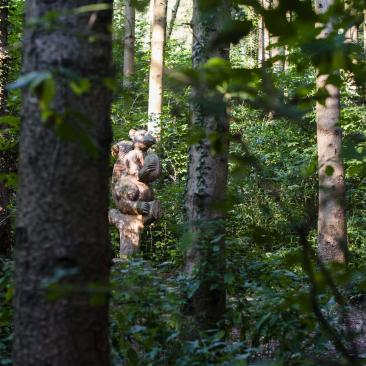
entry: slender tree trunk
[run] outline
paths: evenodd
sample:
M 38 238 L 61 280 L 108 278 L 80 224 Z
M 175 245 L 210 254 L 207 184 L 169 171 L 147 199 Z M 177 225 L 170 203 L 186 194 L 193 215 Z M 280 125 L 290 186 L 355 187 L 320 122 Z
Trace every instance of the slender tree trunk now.
M 358 41 L 358 27 L 356 26 L 352 26 L 347 32 L 346 38 L 350 41 L 348 42 L 357 43 Z
M 263 22 L 264 36 L 264 41 L 263 45 L 264 49 L 264 61 L 266 61 L 270 58 L 272 57 L 272 51 L 269 47 L 271 43 L 271 37 L 267 27 L 266 28 L 265 22 Z M 263 4 L 266 10 L 270 9 L 270 0 L 263 0 Z
M 123 76 L 123 87 L 127 89 L 132 86 L 132 78 L 134 73 L 135 67 L 135 9 L 132 5 L 132 0 L 125 0 L 125 22 L 124 45 L 124 53 Z
M 363 42 L 364 52 L 366 55 L 366 8 L 364 11 L 364 16 L 363 31 Z
M 323 261 L 330 261 L 345 262 L 347 258 L 347 236 L 345 206 L 345 192 L 344 169 L 341 155 L 342 141 L 342 131 L 339 125 L 340 106 L 339 101 L 339 90 L 336 86 L 325 83 L 329 75 L 319 75 L 317 79 L 317 85 L 318 89 L 325 88 L 329 94 L 325 101 L 325 104 L 317 103 L 316 111 L 317 115 L 317 137 L 318 153 L 319 175 L 319 201 L 318 224 L 318 249 L 320 257 Z M 326 12 L 333 2 L 333 0 L 316 0 L 316 9 L 319 13 Z M 332 22 L 330 21 L 318 37 L 327 38 L 332 29 Z
M 180 0 L 176 0 L 176 1 L 172 10 L 172 14 L 170 22 L 168 29 L 167 40 L 168 41 L 171 37 L 174 27 L 177 16 L 178 11 L 180 3 Z
M 9 60 L 7 48 L 8 44 L 8 17 L 9 7 L 8 0 L 0 1 L 0 116 L 3 116 L 6 112 L 7 93 L 5 88 L 8 78 L 8 62 Z M 0 255 L 9 255 L 11 250 L 11 245 L 10 224 L 9 213 L 6 208 L 9 202 L 9 191 L 2 180 L 0 183 Z M 9 154 L 3 151 L 0 154 L 0 173 L 8 173 L 9 163 Z M 0 139 L 7 138 L 4 133 L 1 124 L 0 129 Z
M 151 45 L 151 55 L 150 68 L 149 89 L 148 116 L 148 130 L 153 133 L 157 137 L 159 137 L 161 128 L 161 118 L 163 99 L 163 84 L 164 62 L 164 53 L 166 29 L 167 5 L 167 0 L 155 0 L 154 7 L 154 18 L 152 30 Z
M 187 218 L 193 240 L 191 248 L 187 251 L 186 264 L 186 269 L 193 277 L 193 282 L 197 280 L 198 288 L 191 300 L 191 311 L 198 325 L 198 329 L 214 329 L 222 318 L 225 308 L 225 288 L 223 278 L 225 263 L 225 222 L 225 212 L 222 206 L 225 201 L 227 186 L 228 162 L 228 141 L 229 125 L 226 107 L 222 96 L 216 91 L 205 89 L 203 80 L 201 89 L 193 89 L 191 106 L 192 116 L 192 128 L 202 130 L 207 136 L 190 147 L 189 158 L 189 171 L 186 198 L 186 208 Z M 220 31 L 224 22 L 229 16 L 230 7 L 227 0 L 218 1 L 216 5 L 208 9 L 201 9 L 201 0 L 195 0 L 193 14 L 193 68 L 199 70 L 210 57 L 218 57 L 229 60 L 229 45 L 212 48 L 212 42 Z M 217 136 L 219 149 L 213 147 L 210 141 L 211 136 Z
M 345 37 L 347 43 L 357 43 L 358 41 L 358 27 L 355 25 L 348 29 L 347 29 Z M 345 9 L 349 9 L 349 4 L 347 3 L 345 3 Z
M 6 92 L 5 87 L 7 83 L 8 77 L 8 52 L 7 48 L 8 44 L 8 19 L 9 7 L 8 0 L 0 0 L 0 115 L 5 114 L 6 102 Z
M 259 37 L 258 48 L 259 64 L 263 66 L 266 61 L 271 57 L 271 50 L 269 49 L 268 48 L 270 44 L 270 35 L 268 30 L 266 27 L 264 18 L 261 15 L 260 18 Z M 261 4 L 265 9 L 269 9 L 270 5 L 270 0 L 261 0 Z
M 154 21 L 154 8 L 155 0 L 150 0 L 149 5 L 149 14 L 148 14 L 150 29 L 150 37 L 151 39 L 151 35 Z
M 288 46 L 285 46 L 285 58 L 284 67 L 284 71 L 288 70 L 290 65 L 289 64 L 289 50 Z M 287 20 L 290 22 L 292 21 L 292 14 L 290 10 L 286 15 Z
M 263 66 L 264 62 L 264 19 L 261 15 L 259 19 L 258 34 L 258 64 L 259 66 Z
M 284 50 L 282 47 L 276 46 L 271 49 L 271 57 L 283 56 L 284 54 Z M 275 61 L 274 66 L 275 71 L 284 71 L 285 66 L 284 65 L 284 60 L 279 60 Z M 275 36 L 271 36 L 270 41 L 271 44 L 277 44 L 279 41 L 279 37 Z M 272 8 L 277 8 L 279 4 L 279 0 L 272 0 L 271 5 Z
M 91 155 L 79 141 L 69 141 L 61 139 L 53 127 L 53 117 L 46 122 L 42 122 L 35 95 L 28 89 L 24 90 L 22 112 L 23 119 L 20 142 L 20 184 L 18 194 L 16 234 L 16 270 L 14 336 L 14 365 L 21 366 L 93 366 L 109 365 L 108 324 L 108 300 L 107 290 L 111 257 L 108 235 L 108 181 L 109 147 L 111 139 L 110 116 L 111 93 L 102 80 L 111 76 L 111 10 L 71 12 L 96 3 L 112 5 L 112 1 L 100 0 L 54 0 L 27 0 L 26 21 L 57 11 L 64 16 L 59 18 L 59 27 L 46 30 L 33 26 L 26 29 L 24 41 L 23 73 L 49 71 L 62 67 L 61 72 L 65 69 L 91 81 L 90 91 L 81 95 L 75 95 L 69 87 L 69 78 L 64 74 L 56 73 L 54 77 L 57 87 L 52 106 L 56 117 L 70 133 L 84 131 L 96 145 L 96 155 Z

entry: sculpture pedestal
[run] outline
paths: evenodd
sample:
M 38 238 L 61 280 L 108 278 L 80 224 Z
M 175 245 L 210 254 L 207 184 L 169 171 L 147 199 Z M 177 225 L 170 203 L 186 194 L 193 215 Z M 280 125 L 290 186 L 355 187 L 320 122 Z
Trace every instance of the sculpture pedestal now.
M 120 253 L 121 257 L 128 256 L 135 253 L 139 252 L 140 237 L 140 233 L 144 226 L 143 222 L 144 222 L 142 215 L 132 215 L 122 214 L 119 210 L 115 209 L 111 209 L 109 212 L 109 219 L 110 223 L 114 225 L 118 228 L 120 235 Z

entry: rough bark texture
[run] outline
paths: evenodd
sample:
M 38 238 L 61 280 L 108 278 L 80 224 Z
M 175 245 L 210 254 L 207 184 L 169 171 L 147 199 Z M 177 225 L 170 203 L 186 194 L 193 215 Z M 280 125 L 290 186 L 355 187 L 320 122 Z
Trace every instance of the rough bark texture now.
M 129 88 L 132 86 L 131 79 L 134 73 L 135 67 L 135 9 L 132 5 L 132 0 L 125 0 L 125 22 L 124 45 L 124 53 L 123 76 L 123 88 Z
M 205 131 L 206 137 L 190 147 L 189 158 L 189 171 L 186 196 L 186 211 L 188 223 L 192 236 L 192 245 L 187 253 L 186 262 L 186 271 L 192 275 L 194 280 L 199 280 L 199 286 L 191 300 L 191 311 L 198 325 L 198 329 L 213 329 L 222 318 L 225 308 L 225 290 L 223 278 L 225 263 L 224 251 L 225 243 L 225 214 L 223 206 L 226 197 L 228 164 L 228 141 L 229 125 L 226 107 L 222 96 L 215 91 L 205 89 L 203 80 L 201 89 L 193 89 L 191 106 L 192 116 L 192 128 Z M 229 56 L 229 45 L 211 48 L 212 43 L 229 14 L 229 5 L 226 0 L 218 1 L 216 5 L 208 9 L 201 9 L 199 0 L 194 0 L 193 25 L 194 40 L 192 56 L 194 69 L 199 69 L 210 57 L 220 57 L 227 60 Z M 220 149 L 214 152 L 209 137 L 216 136 L 219 140 Z
M 96 143 L 99 155 L 93 157 L 81 146 L 80 141 L 62 141 L 54 130 L 52 120 L 41 122 L 36 96 L 26 89 L 23 94 L 22 123 L 20 146 L 20 180 L 16 232 L 16 262 L 14 365 L 21 366 L 92 366 L 109 365 L 108 324 L 108 301 L 107 291 L 111 254 L 108 236 L 108 169 L 111 134 L 109 115 L 110 111 L 111 93 L 103 83 L 103 77 L 111 77 L 111 10 L 95 11 L 82 11 L 80 7 L 97 3 L 107 3 L 111 5 L 111 1 L 71 0 L 67 1 L 27 0 L 26 21 L 46 15 L 49 11 L 57 11 L 63 14 L 57 27 L 45 30 L 40 27 L 30 27 L 25 30 L 23 73 L 63 68 L 92 81 L 91 91 L 77 97 L 69 87 L 69 82 L 62 76 L 56 76 L 57 89 L 53 104 L 54 109 L 73 129 L 83 128 Z M 56 283 L 54 289 L 60 297 L 52 300 L 47 297 L 49 281 Z M 70 11 L 79 7 L 79 13 L 72 15 Z
M 148 123 L 148 130 L 158 137 L 160 133 L 161 126 L 160 125 L 160 119 L 162 111 L 163 95 L 163 83 L 164 61 L 164 51 L 166 30 L 167 8 L 167 0 L 155 0 L 154 7 L 154 18 L 152 27 L 151 46 L 150 76 L 149 81 Z
M 170 21 L 168 29 L 167 40 L 168 41 L 171 37 L 174 27 L 177 16 L 178 11 L 180 3 L 180 0 L 176 0 L 176 1 L 172 10 L 171 20 Z
M 0 1 L 0 116 L 3 116 L 6 112 L 6 98 L 7 96 L 5 88 L 8 77 L 8 54 L 7 50 L 8 40 L 8 15 L 9 7 L 8 0 L 4 1 Z M 10 223 L 9 214 L 6 208 L 9 202 L 9 191 L 5 186 L 4 182 L 0 181 L 0 255 L 10 255 L 11 246 Z M 9 170 L 9 159 L 12 160 L 8 153 L 4 151 L 0 151 L 0 173 L 7 173 Z M 6 133 L 4 133 L 3 125 L 0 125 L 0 139 L 7 139 Z
M 341 154 L 342 142 L 342 132 L 339 126 L 339 116 L 340 112 L 339 97 L 339 91 L 337 87 L 333 85 L 326 84 L 327 75 L 319 75 L 317 79 L 317 89 L 325 87 L 329 95 L 325 100 L 325 104 L 317 103 L 316 111 L 317 115 L 317 134 L 318 156 L 319 180 L 319 201 L 318 224 L 318 249 L 320 257 L 323 261 L 330 261 L 345 262 L 347 258 L 347 236 L 345 206 L 345 193 L 344 170 Z M 316 0 L 316 9 L 319 13 L 326 12 L 328 8 L 332 5 L 333 0 Z M 324 27 L 324 29 L 318 37 L 326 38 L 332 29 L 331 22 Z
M 9 7 L 8 0 L 1 0 L 0 3 L 0 115 L 3 115 L 5 113 L 6 101 L 6 92 L 5 87 L 7 83 L 8 75 L 8 53 L 7 49 L 8 43 L 8 19 Z

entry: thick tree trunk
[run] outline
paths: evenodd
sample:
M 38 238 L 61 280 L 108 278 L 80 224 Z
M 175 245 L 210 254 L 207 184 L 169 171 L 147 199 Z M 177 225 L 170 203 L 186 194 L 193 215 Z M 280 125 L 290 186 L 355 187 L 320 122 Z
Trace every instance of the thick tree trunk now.
M 317 103 L 316 111 L 317 115 L 317 134 L 319 177 L 319 201 L 318 224 L 318 249 L 320 257 L 323 261 L 330 261 L 345 262 L 347 258 L 347 236 L 345 206 L 345 192 L 344 169 L 341 155 L 342 141 L 342 131 L 339 125 L 340 104 L 339 103 L 339 90 L 336 86 L 326 83 L 328 75 L 319 75 L 317 79 L 317 85 L 318 89 L 325 87 L 329 95 L 325 100 L 325 104 Z M 316 9 L 319 13 L 326 12 L 333 2 L 333 0 L 316 0 Z M 326 38 L 332 30 L 332 24 L 330 23 L 325 26 L 319 37 Z
M 0 1 L 0 116 L 3 116 L 6 112 L 6 100 L 7 94 L 5 89 L 8 78 L 8 53 L 7 49 L 8 43 L 8 17 L 9 7 L 8 0 Z M 10 223 L 9 214 L 6 208 L 9 202 L 9 191 L 5 185 L 4 182 L 0 181 L 0 255 L 9 255 L 11 250 L 11 246 Z M 8 173 L 9 167 L 9 154 L 3 151 L 0 154 L 0 173 Z M 2 130 L 3 124 L 0 128 L 0 139 L 7 138 Z
M 111 10 L 89 11 L 82 7 L 96 3 L 112 5 L 112 1 L 100 0 L 73 0 L 67 1 L 27 0 L 26 21 L 43 16 L 51 12 L 63 14 L 59 19 L 58 27 L 46 31 L 41 27 L 29 27 L 25 32 L 23 73 L 56 70 L 55 79 L 57 85 L 56 94 L 52 104 L 56 114 L 70 133 L 83 129 L 96 144 L 97 154 L 92 156 L 78 141 L 62 140 L 55 132 L 52 118 L 42 123 L 35 95 L 28 90 L 24 90 L 22 112 L 23 117 L 20 144 L 20 183 L 18 195 L 16 234 L 16 263 L 14 357 L 14 365 L 21 366 L 93 366 L 109 365 L 108 324 L 108 286 L 111 255 L 108 233 L 108 181 L 109 147 L 111 139 L 110 116 L 111 92 L 105 85 L 104 78 L 111 77 Z M 92 85 L 89 92 L 76 96 L 69 87 L 69 74 L 76 74 L 91 81 Z
M 124 45 L 124 53 L 123 76 L 123 87 L 127 89 L 132 86 L 132 78 L 134 73 L 135 67 L 135 9 L 132 5 L 132 0 L 125 0 L 125 22 Z
M 189 171 L 186 198 L 186 209 L 188 224 L 192 234 L 192 247 L 187 251 L 186 264 L 186 270 L 199 285 L 191 300 L 191 311 L 198 325 L 198 329 L 214 329 L 222 318 L 225 308 L 225 288 L 223 278 L 225 263 L 224 251 L 225 243 L 225 214 L 223 206 L 226 198 L 228 166 L 228 141 L 229 125 L 226 107 L 222 95 L 212 90 L 208 91 L 204 86 L 204 81 L 202 81 L 202 89 L 193 89 L 191 106 L 192 116 L 192 128 L 202 130 L 207 136 L 190 147 L 189 158 Z M 195 0 L 193 16 L 193 67 L 199 70 L 210 57 L 218 57 L 228 60 L 229 56 L 229 45 L 212 48 L 212 42 L 220 31 L 224 22 L 229 16 L 230 7 L 226 0 L 219 1 L 215 6 L 209 9 L 201 9 L 199 0 Z M 219 140 L 217 145 L 221 148 L 215 150 L 210 140 L 215 135 Z
M 164 62 L 164 53 L 166 29 L 167 7 L 167 0 L 155 0 L 154 7 L 154 17 L 152 29 L 151 44 L 151 55 L 150 68 L 149 89 L 148 116 L 148 130 L 153 133 L 157 137 L 159 137 L 161 128 L 161 118 L 163 99 L 163 84 Z
M 178 11 L 180 3 L 180 0 L 176 0 L 176 1 L 172 10 L 171 20 L 170 21 L 168 29 L 167 40 L 168 41 L 171 37 L 174 27 L 177 16 Z

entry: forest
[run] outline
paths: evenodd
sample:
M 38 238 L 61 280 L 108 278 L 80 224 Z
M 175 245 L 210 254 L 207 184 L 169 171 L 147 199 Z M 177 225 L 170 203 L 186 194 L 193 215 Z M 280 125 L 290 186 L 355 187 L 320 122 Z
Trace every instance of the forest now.
M 0 0 L 0 365 L 29 366 L 169 366 L 219 365 L 223 366 L 366 365 L 366 0 Z

